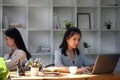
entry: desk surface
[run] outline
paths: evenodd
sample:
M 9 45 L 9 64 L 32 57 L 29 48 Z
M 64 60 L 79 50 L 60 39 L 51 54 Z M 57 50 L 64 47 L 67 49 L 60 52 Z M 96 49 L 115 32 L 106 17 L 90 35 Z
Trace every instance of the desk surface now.
M 30 72 L 26 72 L 25 75 L 27 76 L 21 76 L 17 77 L 16 72 L 10 72 L 10 76 L 11 80 L 120 80 L 120 73 L 115 73 L 101 74 L 93 74 L 95 75 L 91 74 L 81 74 L 71 75 L 68 73 L 53 74 L 50 74 L 48 75 L 49 74 L 43 75 L 42 71 L 41 73 L 40 71 L 38 76 L 32 76 L 31 77 Z

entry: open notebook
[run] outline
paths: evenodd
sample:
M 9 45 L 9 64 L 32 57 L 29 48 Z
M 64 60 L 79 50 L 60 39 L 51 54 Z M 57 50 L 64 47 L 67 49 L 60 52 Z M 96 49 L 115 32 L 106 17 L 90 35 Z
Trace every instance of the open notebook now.
M 120 54 L 102 54 L 98 55 L 94 66 L 92 72 L 89 74 L 97 74 L 108 73 L 112 73 L 114 70 L 116 66 L 120 56 Z

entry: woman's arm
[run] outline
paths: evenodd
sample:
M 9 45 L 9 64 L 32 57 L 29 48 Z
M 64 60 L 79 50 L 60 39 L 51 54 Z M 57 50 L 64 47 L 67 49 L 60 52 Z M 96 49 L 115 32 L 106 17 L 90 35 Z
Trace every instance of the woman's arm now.
M 56 50 L 54 54 L 54 62 L 55 66 L 59 67 L 62 66 L 63 66 L 63 64 L 61 58 L 61 49 L 57 50 Z
M 83 67 L 81 68 L 77 68 L 77 72 L 76 73 L 80 74 L 90 72 L 91 70 L 91 68 L 89 67 Z M 56 70 L 55 71 L 67 73 L 70 73 L 69 67 L 66 66 L 62 66 L 60 67 Z
M 91 68 L 89 67 L 82 67 L 77 69 L 77 73 L 82 73 L 80 74 L 85 73 L 92 71 L 91 70 Z
M 87 58 L 86 57 L 84 54 L 80 54 L 82 59 L 82 65 L 85 67 L 92 67 L 90 66 L 94 65 L 94 62 Z
M 26 58 L 26 53 L 25 52 L 21 50 L 16 50 L 18 51 L 15 51 L 11 57 L 11 59 L 6 61 L 6 65 L 9 70 L 16 70 L 17 69 L 16 64 L 16 60 L 17 62 L 20 58 L 20 62 L 23 62 Z

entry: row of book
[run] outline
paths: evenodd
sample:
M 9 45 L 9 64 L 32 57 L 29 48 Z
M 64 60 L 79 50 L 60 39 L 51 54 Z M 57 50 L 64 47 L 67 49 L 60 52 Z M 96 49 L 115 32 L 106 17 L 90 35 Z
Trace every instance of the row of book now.
M 16 23 L 9 23 L 9 19 L 8 16 L 3 16 L 3 20 L 2 24 L 3 26 L 2 27 L 3 29 L 7 29 L 12 27 L 19 28 L 23 28 L 23 24 L 19 23 L 20 22 Z

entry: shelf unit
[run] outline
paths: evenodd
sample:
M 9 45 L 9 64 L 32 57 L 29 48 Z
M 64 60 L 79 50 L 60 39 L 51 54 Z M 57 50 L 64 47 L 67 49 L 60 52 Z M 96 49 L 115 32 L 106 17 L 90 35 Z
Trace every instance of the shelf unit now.
M 115 1 L 111 0 L 108 0 L 108 2 L 104 0 L 101 0 L 101 7 L 100 5 L 101 11 L 101 30 L 100 28 L 101 33 L 100 37 L 101 41 L 100 44 L 101 42 L 101 51 L 114 53 L 114 52 L 118 53 L 120 52 L 119 48 L 120 42 L 118 41 L 120 38 L 120 24 L 119 20 L 120 22 L 120 16 L 119 18 L 120 12 L 120 0 L 113 0 Z M 106 30 L 106 27 L 104 25 L 104 21 L 106 21 L 109 20 L 113 23 L 112 24 L 111 30 Z
M 120 39 L 120 12 L 120 0 L 0 0 L 0 53 L 1 55 L 5 54 L 9 50 L 4 40 L 4 33 L 3 33 L 8 27 L 3 25 L 4 18 L 5 16 L 9 24 L 18 23 L 22 23 L 23 27 L 19 29 L 23 37 L 26 46 L 32 55 L 36 57 L 40 57 L 44 59 L 46 64 L 53 63 L 53 54 L 56 49 L 58 49 L 63 37 L 61 34 L 62 29 L 64 25 L 63 22 L 65 20 L 71 21 L 73 22 L 75 26 L 77 26 L 81 29 L 82 33 L 82 38 L 80 43 L 81 52 L 85 52 L 82 45 L 83 41 L 84 41 L 88 42 L 91 46 L 88 51 L 88 54 L 112 53 L 119 53 L 120 51 L 119 49 L 120 45 L 119 39 Z M 88 13 L 90 14 L 90 18 L 91 28 L 86 28 L 79 26 L 78 25 L 78 13 Z M 109 20 L 113 21 L 112 22 L 112 28 L 108 31 L 104 25 L 104 22 Z M 41 46 L 43 49 L 47 49 L 50 51 L 44 51 L 40 52 L 38 51 Z M 57 22 L 55 22 L 54 22 L 56 18 Z M 57 28 L 56 25 L 55 25 L 57 23 Z

